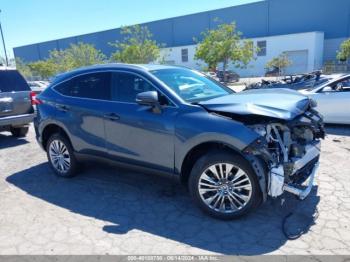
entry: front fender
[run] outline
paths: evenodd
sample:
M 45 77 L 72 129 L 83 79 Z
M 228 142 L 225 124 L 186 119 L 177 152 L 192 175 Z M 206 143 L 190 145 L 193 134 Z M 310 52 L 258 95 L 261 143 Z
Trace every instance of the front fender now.
M 201 107 L 196 107 L 194 111 L 181 115 L 177 120 L 175 134 L 175 173 L 180 173 L 182 164 L 188 153 L 195 147 L 201 144 L 211 142 L 215 142 L 224 144 L 232 148 L 238 152 L 240 152 L 258 138 L 258 134 L 243 124 L 232 119 L 209 113 Z

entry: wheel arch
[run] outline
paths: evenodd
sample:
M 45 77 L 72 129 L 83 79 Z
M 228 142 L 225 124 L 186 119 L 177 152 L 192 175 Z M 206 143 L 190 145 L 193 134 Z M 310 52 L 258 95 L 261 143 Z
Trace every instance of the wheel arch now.
M 72 145 L 72 144 L 67 132 L 66 132 L 64 128 L 59 125 L 55 123 L 49 123 L 51 124 L 47 124 L 42 130 L 42 144 L 44 149 L 46 150 L 46 146 L 49 139 L 53 134 L 58 133 L 59 133 L 66 137 L 70 144 Z
M 252 155 L 245 155 L 242 151 L 235 147 L 229 144 L 219 141 L 208 141 L 199 144 L 191 148 L 187 153 L 183 160 L 181 165 L 180 178 L 181 183 L 187 185 L 189 178 L 190 174 L 195 163 L 198 159 L 211 150 L 218 150 L 225 151 L 230 153 L 241 157 L 246 160 L 249 165 L 250 165 L 258 180 L 260 192 L 262 195 L 264 203 L 267 198 L 267 185 L 268 181 L 267 174 L 267 165 L 261 157 Z
M 183 184 L 187 184 L 191 171 L 196 161 L 201 157 L 208 152 L 212 150 L 217 150 L 226 151 L 231 153 L 235 155 L 238 155 L 245 158 L 243 154 L 240 151 L 240 150 L 229 144 L 219 141 L 207 141 L 196 145 L 189 150 L 183 160 L 181 166 L 180 175 L 180 179 Z

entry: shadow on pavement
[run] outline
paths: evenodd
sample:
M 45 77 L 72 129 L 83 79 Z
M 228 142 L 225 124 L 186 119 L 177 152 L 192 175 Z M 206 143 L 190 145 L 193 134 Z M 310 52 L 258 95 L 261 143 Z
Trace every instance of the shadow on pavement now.
M 0 134 L 0 149 L 8 148 L 9 147 L 13 147 L 29 143 L 25 138 L 16 138 L 11 135 Z
M 289 232 L 295 232 L 300 224 L 305 223 L 305 217 L 311 217 L 316 211 L 316 207 L 319 201 L 316 186 L 311 194 L 305 201 L 297 203 L 294 197 L 286 196 L 288 205 L 281 207 L 277 201 L 266 203 L 257 210 L 244 218 L 232 221 L 221 221 L 210 218 L 199 211 L 194 205 L 184 187 L 170 179 L 161 177 L 136 173 L 109 166 L 102 166 L 98 164 L 91 164 L 83 169 L 80 175 L 71 179 L 65 179 L 54 176 L 46 163 L 44 163 L 14 174 L 7 178 L 8 182 L 31 195 L 75 213 L 113 223 L 115 225 L 106 225 L 100 229 L 113 234 L 124 234 L 134 229 L 142 231 L 205 250 L 226 254 L 245 255 L 256 255 L 268 253 L 276 250 L 287 241 L 281 230 L 282 218 L 297 205 L 297 219 L 291 218 L 287 227 Z
M 326 134 L 336 135 L 341 136 L 350 136 L 350 125 L 343 125 L 327 124 L 326 127 Z

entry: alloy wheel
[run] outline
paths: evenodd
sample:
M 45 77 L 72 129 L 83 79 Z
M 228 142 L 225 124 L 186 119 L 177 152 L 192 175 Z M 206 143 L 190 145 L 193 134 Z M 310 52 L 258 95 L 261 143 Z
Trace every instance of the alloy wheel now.
M 58 140 L 53 140 L 50 145 L 49 150 L 49 154 L 51 162 L 53 166 L 58 172 L 63 173 L 67 173 L 69 170 L 71 165 L 71 161 L 69 152 L 66 146 L 62 141 Z
M 252 195 L 252 184 L 249 177 L 241 168 L 229 163 L 217 163 L 207 168 L 201 175 L 199 179 L 198 188 L 199 194 L 202 200 L 209 208 L 222 213 L 234 213 L 246 206 Z

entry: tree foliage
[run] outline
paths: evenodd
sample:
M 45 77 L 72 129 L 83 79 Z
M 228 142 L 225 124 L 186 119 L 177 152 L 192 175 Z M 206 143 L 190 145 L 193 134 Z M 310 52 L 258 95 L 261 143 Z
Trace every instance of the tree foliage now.
M 222 24 L 218 25 L 217 29 L 208 30 L 202 33 L 204 39 L 201 41 L 196 49 L 195 58 L 202 60 L 207 63 L 210 69 L 215 69 L 219 63 L 223 63 L 223 71 L 225 72 L 230 62 L 236 67 L 245 68 L 254 57 L 256 50 L 252 41 L 250 40 L 242 39 L 242 33 L 236 30 L 236 24 L 233 22 L 228 24 Z
M 345 61 L 349 59 L 350 57 L 350 39 L 346 39 L 340 46 L 340 50 L 337 53 L 337 59 L 339 59 L 341 61 Z
M 42 78 L 47 79 L 59 73 L 60 73 L 72 70 L 76 68 L 97 64 L 101 64 L 106 62 L 106 57 L 101 51 L 96 49 L 93 45 L 79 42 L 81 43 L 75 44 L 71 44 L 69 48 L 62 50 L 52 50 L 49 55 L 48 59 L 27 64 L 31 71 L 34 76 L 39 76 Z
M 124 37 L 123 41 L 117 41 L 114 43 L 109 43 L 117 49 L 111 56 L 111 61 L 118 62 L 136 64 L 146 64 L 157 60 L 160 56 L 160 48 L 163 46 L 159 44 L 154 40 L 152 40 L 152 35 L 146 26 L 134 25 L 136 26 L 131 26 L 123 27 L 121 33 Z
M 28 64 L 28 68 L 29 68 L 32 75 L 33 76 L 38 76 L 43 79 L 48 79 L 53 76 L 59 72 L 58 67 L 57 65 L 50 60 L 43 60 Z
M 27 79 L 31 77 L 32 77 L 32 72 L 28 65 L 19 58 L 16 58 L 15 61 L 15 65 L 17 70 Z
M 273 58 L 269 61 L 267 62 L 266 67 L 268 69 L 274 68 L 278 68 L 279 72 L 279 76 L 280 75 L 284 72 L 285 68 L 286 68 L 292 64 L 292 63 L 289 59 L 286 53 L 283 53 L 278 56 Z

